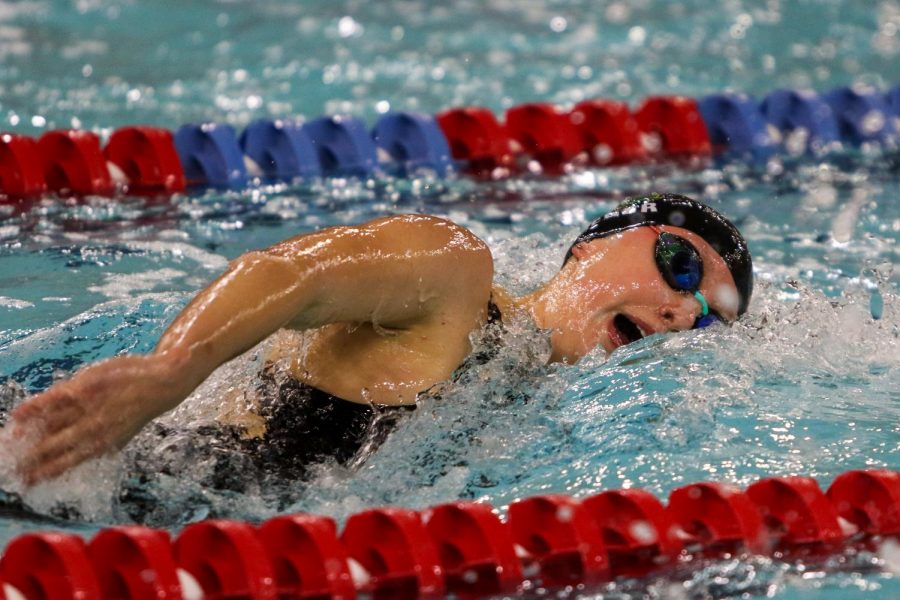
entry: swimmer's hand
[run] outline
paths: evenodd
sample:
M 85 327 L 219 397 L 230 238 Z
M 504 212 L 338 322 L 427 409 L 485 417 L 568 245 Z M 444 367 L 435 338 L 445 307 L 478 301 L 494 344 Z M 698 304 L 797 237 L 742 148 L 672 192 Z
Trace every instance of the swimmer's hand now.
M 146 356 L 132 355 L 113 358 L 83 369 L 70 379 L 56 384 L 44 392 L 32 397 L 13 411 L 6 433 L 23 446 L 16 462 L 19 472 L 27 486 L 53 478 L 88 459 L 119 450 L 149 421 L 178 404 L 190 390 L 181 384 L 170 357 L 162 353 Z

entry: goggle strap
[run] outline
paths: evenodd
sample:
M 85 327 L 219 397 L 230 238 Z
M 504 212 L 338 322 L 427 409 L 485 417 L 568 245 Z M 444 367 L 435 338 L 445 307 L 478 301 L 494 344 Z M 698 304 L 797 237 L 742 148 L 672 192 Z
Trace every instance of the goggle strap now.
M 700 302 L 702 309 L 702 316 L 707 316 L 709 313 L 709 306 L 707 301 L 701 292 L 699 290 L 694 292 L 694 297 Z

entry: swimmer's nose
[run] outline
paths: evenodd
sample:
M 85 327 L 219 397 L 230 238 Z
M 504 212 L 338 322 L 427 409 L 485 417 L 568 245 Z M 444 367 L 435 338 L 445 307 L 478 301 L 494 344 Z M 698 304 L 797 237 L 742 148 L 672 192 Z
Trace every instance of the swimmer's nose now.
M 659 307 L 659 315 L 668 331 L 682 331 L 691 329 L 694 325 L 695 320 L 700 311 L 697 300 L 686 295 L 680 295 L 677 301 L 671 302 L 664 304 Z

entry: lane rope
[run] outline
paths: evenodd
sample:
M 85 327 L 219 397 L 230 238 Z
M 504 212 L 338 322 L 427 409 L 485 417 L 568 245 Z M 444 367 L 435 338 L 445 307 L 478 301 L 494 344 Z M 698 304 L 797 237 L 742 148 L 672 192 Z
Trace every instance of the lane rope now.
M 581 499 L 555 494 L 530 497 L 510 503 L 504 519 L 490 504 L 464 501 L 445 503 L 420 511 L 391 507 L 367 509 L 349 516 L 341 532 L 331 518 L 305 514 L 280 515 L 257 525 L 231 520 L 208 520 L 188 525 L 173 539 L 167 531 L 138 526 L 120 526 L 103 529 L 88 542 L 74 534 L 51 532 L 26 533 L 10 541 L 0 559 L 0 598 L 112 600 L 247 598 L 253 600 L 284 598 L 446 598 L 479 598 L 577 589 L 588 592 L 620 577 L 640 577 L 691 564 L 697 558 L 712 559 L 746 555 L 775 556 L 786 560 L 827 556 L 850 547 L 874 549 L 887 538 L 900 538 L 900 473 L 888 470 L 857 470 L 840 474 L 824 493 L 811 477 L 789 476 L 762 479 L 744 489 L 724 483 L 694 483 L 673 490 L 665 503 L 642 489 L 609 490 Z
M 456 172 L 480 178 L 499 179 L 520 174 L 559 175 L 581 168 L 689 159 L 700 165 L 713 160 L 734 160 L 762 164 L 773 156 L 809 154 L 819 156 L 842 149 L 875 146 L 890 152 L 900 146 L 900 84 L 885 92 L 862 86 L 840 87 L 821 95 L 811 91 L 775 90 L 759 102 L 746 94 L 714 94 L 697 100 L 683 96 L 648 97 L 633 110 L 624 102 L 600 99 L 582 102 L 567 111 L 547 103 L 526 103 L 507 109 L 502 122 L 489 110 L 481 107 L 450 108 L 434 116 L 400 111 L 382 115 L 371 129 L 362 119 L 345 115 L 321 117 L 304 123 L 284 118 L 253 121 L 239 136 L 231 125 L 213 123 L 185 124 L 174 132 L 149 125 L 118 128 L 103 145 L 99 136 L 91 131 L 64 129 L 50 131 L 35 139 L 15 133 L 0 134 L 0 203 L 11 203 L 49 193 L 66 196 L 165 195 L 206 188 L 242 189 L 260 182 L 289 182 L 316 177 L 406 177 L 425 172 L 441 177 Z

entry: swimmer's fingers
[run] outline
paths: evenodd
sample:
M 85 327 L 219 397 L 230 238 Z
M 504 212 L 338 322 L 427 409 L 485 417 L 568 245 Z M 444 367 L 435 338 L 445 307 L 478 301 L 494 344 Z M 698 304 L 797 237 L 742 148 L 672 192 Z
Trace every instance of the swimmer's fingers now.
M 13 412 L 10 425 L 11 437 L 23 446 L 18 470 L 28 482 L 35 482 L 55 476 L 87 459 L 122 447 L 148 422 L 180 401 L 187 392 L 172 385 L 177 379 L 166 358 L 153 355 L 116 357 L 80 370 L 71 380 L 56 384 L 44 393 L 36 395 Z
M 111 444 L 99 430 L 100 423 L 82 421 L 77 424 L 45 437 L 35 445 L 28 449 L 18 463 L 18 471 L 27 485 L 32 485 L 57 476 L 88 459 L 98 456 L 111 448 Z M 94 435 L 85 435 L 93 431 Z
M 9 426 L 14 440 L 22 445 L 16 460 L 16 469 L 27 485 L 32 485 L 40 481 L 57 476 L 65 470 L 101 453 L 109 446 L 108 436 L 111 429 L 100 421 L 112 411 L 100 410 L 84 387 L 68 382 L 63 382 L 42 393 L 31 398 L 12 412 Z
M 10 419 L 16 437 L 24 437 L 30 434 L 37 435 L 45 435 L 53 433 L 69 426 L 74 422 L 83 417 L 86 411 L 84 406 L 66 389 L 57 387 L 35 396 L 15 409 L 11 414 Z

